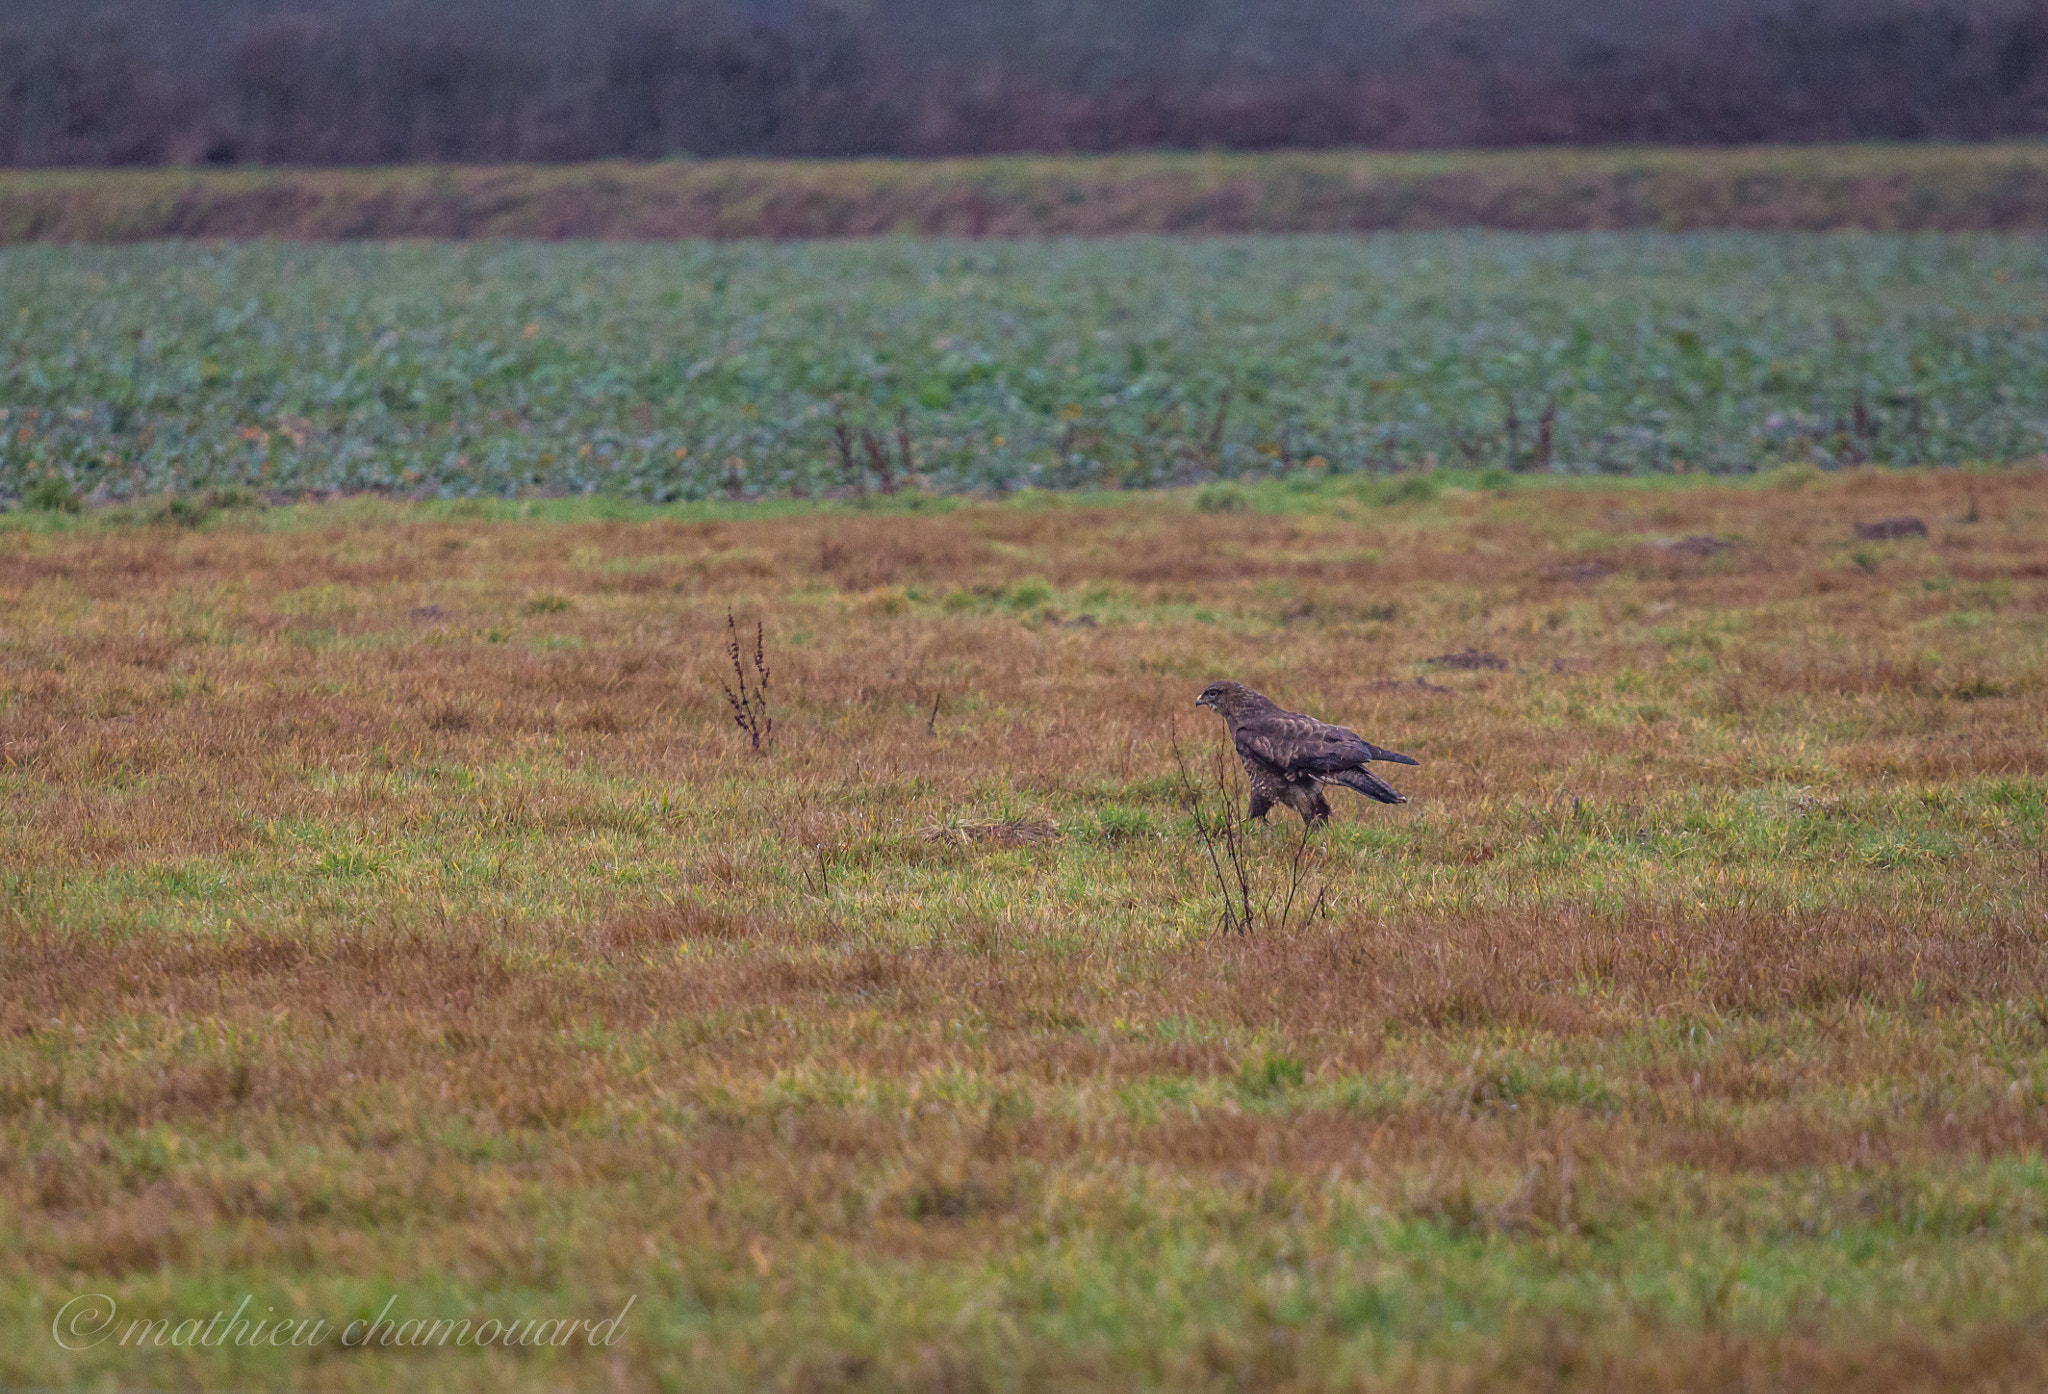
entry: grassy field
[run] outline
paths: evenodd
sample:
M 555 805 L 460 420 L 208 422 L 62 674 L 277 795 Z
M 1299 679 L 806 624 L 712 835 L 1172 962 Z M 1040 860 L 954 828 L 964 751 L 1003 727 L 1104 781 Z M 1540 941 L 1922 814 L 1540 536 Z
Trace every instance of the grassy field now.
M 418 167 L 351 169 L 0 171 L 0 242 L 143 242 L 167 238 L 678 238 L 1005 237 L 1348 232 L 1485 227 L 1529 231 L 1620 229 L 1806 231 L 2011 230 L 2048 228 L 2048 146 L 2031 142 L 1970 146 L 1864 144 L 1841 146 L 1722 149 L 1616 148 L 1414 153 L 1331 152 L 1189 153 L 933 160 L 686 160 L 551 167 Z
M 804 246 L 391 245 L 6 249 L 0 267 L 0 497 L 63 506 L 79 494 L 126 500 L 224 485 L 268 491 L 373 490 L 444 496 L 589 492 L 651 500 L 838 494 L 908 481 L 938 492 L 1154 485 L 1316 470 L 1379 471 L 1430 464 L 1544 473 L 1745 472 L 1791 459 L 1822 464 L 2010 462 L 2048 449 L 2048 245 L 2035 237 L 1417 234 L 1374 238 L 1135 239 L 1047 244 L 888 241 Z
M 121 513 L 16 515 L 0 534 L 0 1384 L 189 1388 L 1638 1388 L 2026 1388 L 2048 1359 L 2048 939 L 2044 939 L 2048 513 L 2038 473 L 1791 472 L 1747 484 L 1558 482 L 1400 498 L 1372 480 L 1297 480 L 1173 494 L 888 507 L 344 501 L 143 527 Z M 1297 824 L 1255 833 L 1256 932 L 1219 934 L 1217 893 L 1179 792 L 1174 740 L 1206 783 L 1221 727 L 1191 700 L 1224 673 L 1419 757 L 1399 810 L 1351 802 L 1303 854 Z M 609 1346 L 348 1348 L 346 1323 L 597 1320 L 632 1305 Z M 774 729 L 756 754 L 720 695 L 727 616 L 763 625 Z M 254 1348 L 175 1336 L 248 1297 L 275 1318 L 332 1323 L 321 1342 Z M 1929 537 L 1859 540 L 1856 523 L 1920 517 Z M 117 1304 L 102 1341 L 74 1303 L 88 1293 Z

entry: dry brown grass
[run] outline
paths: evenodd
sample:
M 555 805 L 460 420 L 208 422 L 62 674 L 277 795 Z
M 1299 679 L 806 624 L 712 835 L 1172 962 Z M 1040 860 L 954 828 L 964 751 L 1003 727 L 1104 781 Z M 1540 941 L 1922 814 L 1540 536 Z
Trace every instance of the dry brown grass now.
M 333 507 L 266 531 L 0 532 L 0 753 L 8 795 L 0 830 L 0 1202 L 9 1381 L 201 1385 L 1031 1386 L 1698 1388 L 2022 1387 L 2045 1352 L 2030 1315 L 2048 1295 L 2048 942 L 2042 934 L 2048 540 L 2036 477 L 1865 474 L 1791 487 L 1526 492 L 1372 511 L 1327 490 L 1290 515 L 1202 515 L 1176 500 L 734 522 L 469 523 Z M 1224 937 L 1175 793 L 1170 740 L 1213 741 L 1191 697 L 1225 673 L 1418 755 L 1399 813 L 1352 805 L 1326 839 L 1331 913 L 1277 934 Z M 136 1311 L 213 1310 L 226 1292 L 333 1316 L 399 1292 L 415 1308 L 607 1314 L 638 1293 L 644 1316 L 610 1355 L 65 1354 L 48 1337 L 57 1304 L 96 1289 Z M 766 626 L 778 726 L 763 756 L 732 728 L 719 687 L 726 608 Z M 1861 543 L 1855 522 L 1918 515 L 1931 536 Z M 1269 886 L 1293 843 L 1278 830 L 1253 845 Z M 1656 545 L 1690 535 L 1737 541 L 1718 552 Z

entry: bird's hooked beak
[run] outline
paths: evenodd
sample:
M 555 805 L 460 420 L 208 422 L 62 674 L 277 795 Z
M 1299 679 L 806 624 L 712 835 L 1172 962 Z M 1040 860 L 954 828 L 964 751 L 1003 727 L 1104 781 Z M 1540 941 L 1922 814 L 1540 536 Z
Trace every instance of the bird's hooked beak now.
M 1203 694 L 1196 699 L 1194 705 L 1199 708 L 1213 706 L 1213 699 L 1206 694 Z

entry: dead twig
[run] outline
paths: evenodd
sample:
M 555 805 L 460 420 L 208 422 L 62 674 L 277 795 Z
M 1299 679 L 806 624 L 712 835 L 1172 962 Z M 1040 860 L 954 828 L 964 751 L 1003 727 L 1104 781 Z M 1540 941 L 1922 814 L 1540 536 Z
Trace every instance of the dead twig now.
M 1234 792 L 1224 771 L 1216 771 L 1221 794 L 1218 809 L 1212 813 L 1207 792 L 1196 782 L 1179 739 L 1176 721 L 1171 731 L 1171 746 L 1179 777 L 1182 797 L 1219 890 L 1224 933 L 1250 934 L 1253 920 L 1252 882 L 1245 842 L 1245 820 L 1238 810 Z
M 1454 444 L 1462 456 L 1468 468 L 1478 469 L 1482 463 L 1485 453 L 1497 439 L 1497 435 L 1469 434 L 1453 424 L 1450 429 Z
M 1380 472 L 1393 473 L 1399 469 L 1398 452 L 1398 427 L 1390 424 L 1383 434 L 1380 453 L 1369 462 L 1370 467 Z
M 852 449 L 852 431 L 844 419 L 840 418 L 834 422 L 834 444 L 838 455 L 842 477 L 849 481 L 857 496 L 864 497 L 867 491 L 865 475 L 854 460 Z
M 1292 908 L 1301 892 L 1308 870 L 1323 861 L 1323 849 L 1317 848 L 1314 855 L 1310 855 L 1310 829 L 1304 820 L 1297 846 L 1290 862 L 1287 891 L 1277 921 L 1273 926 L 1275 932 L 1284 934 L 1290 919 Z M 1318 883 L 1316 897 L 1305 918 L 1312 919 L 1327 912 L 1325 899 L 1326 885 Z
M 884 443 L 873 432 L 863 428 L 860 434 L 870 469 L 874 472 L 879 482 L 880 491 L 885 494 L 894 494 L 897 487 L 893 465 Z
M 1213 457 L 1218 454 L 1223 438 L 1227 416 L 1234 394 L 1234 388 L 1226 387 L 1222 393 L 1216 413 L 1207 438 L 1207 452 Z
M 770 669 L 765 657 L 764 628 L 757 620 L 756 640 L 752 655 L 754 679 L 750 686 L 746 665 L 742 661 L 742 647 L 734 616 L 729 609 L 727 653 L 736 680 L 731 684 L 720 682 L 737 727 L 749 735 L 752 749 L 760 753 L 772 738 L 774 723 L 768 704 Z
M 821 900 L 830 899 L 829 862 L 824 844 L 820 843 L 814 845 L 812 849 L 816 860 L 817 876 L 816 890 L 812 888 L 811 872 L 807 866 L 801 870 L 806 892 Z
M 907 408 L 899 408 L 897 420 L 896 439 L 901 461 L 903 479 L 914 483 L 916 470 L 908 421 Z M 885 491 L 894 492 L 893 484 Z

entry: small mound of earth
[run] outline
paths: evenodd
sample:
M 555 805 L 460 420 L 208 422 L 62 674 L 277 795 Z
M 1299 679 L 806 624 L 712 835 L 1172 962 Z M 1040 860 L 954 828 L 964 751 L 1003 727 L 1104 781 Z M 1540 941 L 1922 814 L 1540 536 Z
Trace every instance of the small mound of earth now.
M 1506 670 L 1509 666 L 1506 660 L 1491 652 L 1469 649 L 1462 652 L 1439 655 L 1425 660 L 1425 666 L 1467 671 L 1480 670 Z
M 1615 567 L 1600 560 L 1588 560 L 1554 569 L 1550 574 L 1558 579 L 1580 582 L 1591 582 L 1600 580 L 1614 573 Z
M 1656 550 L 1669 555 L 1697 558 L 1707 558 L 1732 549 L 1735 543 L 1708 535 L 1692 535 L 1680 539 L 1653 542 L 1649 545 Z
M 1855 536 L 1860 540 L 1870 541 L 1929 537 L 1929 530 L 1924 521 L 1916 516 L 1901 516 L 1868 523 L 1858 523 L 1854 525 Z
M 1061 835 L 1057 825 L 1047 818 L 1015 818 L 996 820 L 964 820 L 930 826 L 922 831 L 926 841 L 950 841 L 962 844 L 1007 847 L 1034 845 L 1055 840 Z

